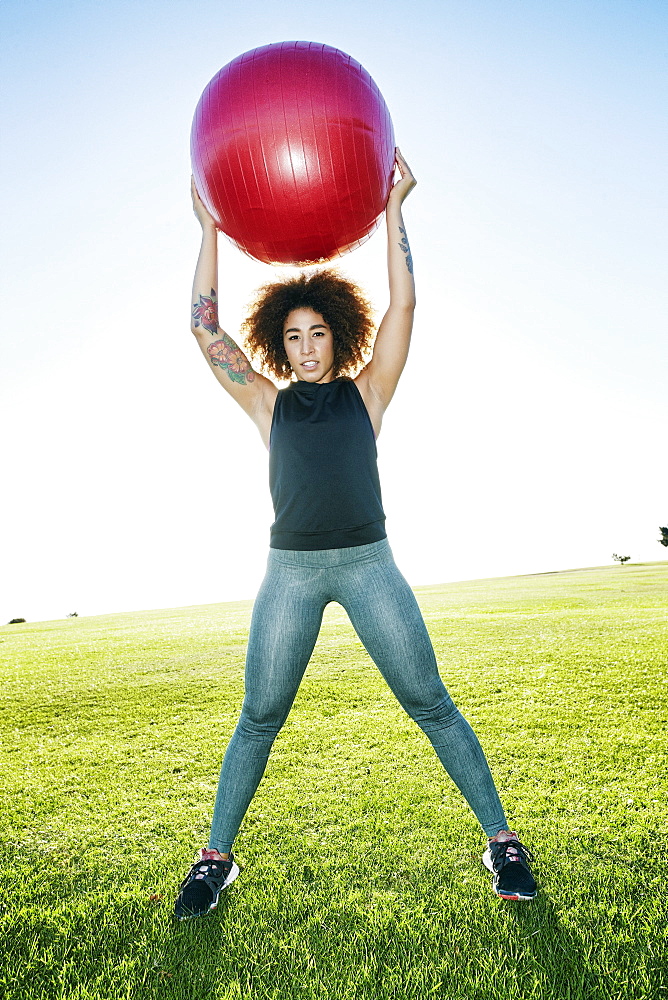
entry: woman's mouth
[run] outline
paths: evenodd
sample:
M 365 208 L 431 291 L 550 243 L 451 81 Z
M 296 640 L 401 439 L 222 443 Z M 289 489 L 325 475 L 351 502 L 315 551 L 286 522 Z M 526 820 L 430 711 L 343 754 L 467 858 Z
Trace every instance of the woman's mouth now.
M 317 361 L 309 361 L 302 363 L 302 367 L 307 370 L 313 370 L 317 367 L 318 363 Z

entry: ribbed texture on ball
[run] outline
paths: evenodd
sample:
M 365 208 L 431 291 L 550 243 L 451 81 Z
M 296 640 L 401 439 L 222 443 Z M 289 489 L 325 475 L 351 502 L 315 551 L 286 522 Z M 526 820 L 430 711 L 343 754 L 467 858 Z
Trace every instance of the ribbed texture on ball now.
M 265 263 L 302 265 L 330 260 L 359 246 L 376 229 L 391 188 L 394 169 L 394 135 L 390 115 L 381 93 L 366 69 L 344 52 L 320 43 L 293 41 L 270 44 L 243 54 L 222 68 L 205 88 L 196 109 L 191 134 L 192 167 L 198 191 L 219 228 L 245 253 Z

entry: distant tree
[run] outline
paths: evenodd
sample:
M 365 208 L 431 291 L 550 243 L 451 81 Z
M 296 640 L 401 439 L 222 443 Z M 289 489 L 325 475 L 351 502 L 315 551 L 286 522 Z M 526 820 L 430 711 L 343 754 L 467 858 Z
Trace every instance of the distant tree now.
M 15 618 L 11 620 L 8 624 L 25 623 L 27 619 L 23 618 Z
M 659 529 L 661 533 L 662 537 L 658 541 L 664 546 L 668 547 L 668 527 L 660 527 Z
M 623 566 L 623 565 L 632 558 L 628 555 L 621 556 L 613 553 L 612 558 L 617 561 Z
M 67 615 L 67 617 L 78 617 L 78 613 L 76 612 L 72 612 Z

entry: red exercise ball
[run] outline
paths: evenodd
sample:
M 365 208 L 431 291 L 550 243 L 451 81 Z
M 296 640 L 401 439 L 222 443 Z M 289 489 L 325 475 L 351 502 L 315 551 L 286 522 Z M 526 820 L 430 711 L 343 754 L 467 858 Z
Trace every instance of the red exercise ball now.
M 242 54 L 221 69 L 205 88 L 196 109 L 191 134 L 191 159 L 196 186 L 204 203 L 221 230 L 245 253 L 265 263 L 305 265 L 332 259 L 357 247 L 376 230 L 392 185 L 395 154 L 393 125 L 383 97 L 367 71 L 348 54 L 324 44 L 300 41 L 269 44 Z

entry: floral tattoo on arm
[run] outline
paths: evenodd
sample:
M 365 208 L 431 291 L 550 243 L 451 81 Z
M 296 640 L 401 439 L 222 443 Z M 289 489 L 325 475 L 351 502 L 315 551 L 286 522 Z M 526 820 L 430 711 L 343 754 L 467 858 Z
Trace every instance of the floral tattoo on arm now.
M 200 294 L 198 303 L 194 303 L 192 309 L 192 314 L 195 327 L 201 326 L 213 335 L 217 334 L 218 326 L 217 299 L 215 289 L 211 288 L 211 296 L 205 296 Z
M 412 276 L 413 272 L 413 262 L 406 232 L 402 227 L 399 227 L 399 232 L 403 234 L 400 242 L 398 245 L 405 255 L 405 260 L 408 271 Z
M 253 381 L 255 374 L 245 356 L 238 346 L 228 335 L 224 334 L 222 338 L 209 345 L 207 350 L 212 365 L 217 366 L 226 371 L 232 381 L 241 385 L 245 385 Z

